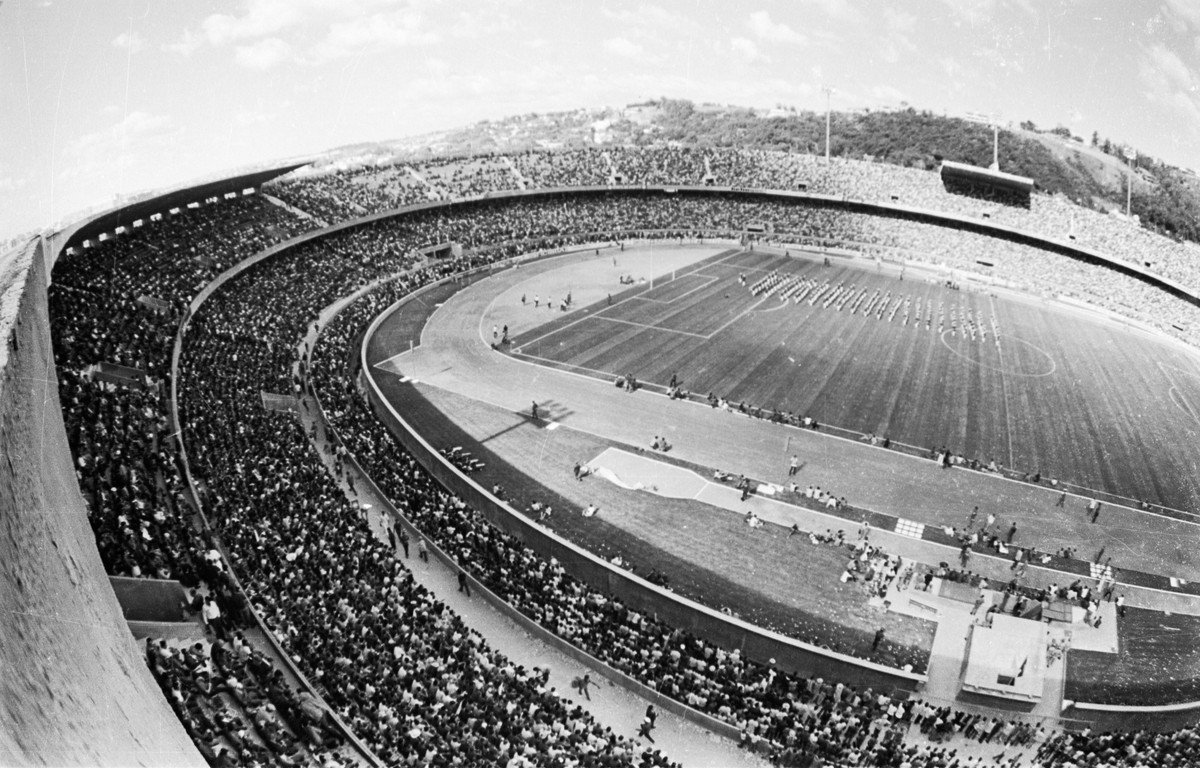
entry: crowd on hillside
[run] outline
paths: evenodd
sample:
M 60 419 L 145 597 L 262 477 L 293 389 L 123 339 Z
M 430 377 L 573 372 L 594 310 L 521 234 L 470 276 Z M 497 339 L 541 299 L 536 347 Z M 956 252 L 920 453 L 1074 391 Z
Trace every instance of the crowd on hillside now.
M 283 642 L 346 720 L 387 760 L 435 765 L 505 762 L 513 766 L 571 757 L 581 765 L 666 764 L 662 754 L 602 728 L 546 686 L 544 672 L 513 666 L 414 581 L 401 559 L 370 536 L 360 511 L 345 500 L 292 416 L 263 410 L 262 392 L 295 393 L 302 382 L 292 374 L 296 345 L 316 312 L 344 294 L 419 264 L 414 251 L 432 242 L 459 241 L 473 254 L 420 269 L 369 299 L 323 338 L 314 380 L 348 446 L 409 518 L 482 581 L 532 618 L 657 690 L 739 726 L 747 743 L 773 752 L 780 763 L 801 764 L 815 755 L 848 764 L 947 765 L 954 759 L 943 747 L 906 747 L 902 739 L 914 712 L 885 695 L 791 675 L 742 658 L 640 614 L 574 580 L 556 562 L 542 560 L 437 486 L 394 446 L 356 399 L 343 375 L 346 345 L 364 317 L 410 289 L 458 269 L 486 263 L 479 247 L 527 239 L 544 246 L 591 239 L 598 233 L 739 231 L 742 221 L 764 217 L 824 236 L 824 227 L 888 245 L 898 228 L 925 227 L 901 220 L 866 221 L 817 209 L 730 199 L 666 198 L 632 193 L 572 203 L 486 203 L 365 227 L 289 252 L 247 271 L 216 294 L 191 321 L 180 384 L 184 435 L 215 531 L 229 550 L 252 599 Z M 55 271 L 50 303 L 64 416 L 105 565 L 114 573 L 168 576 L 210 584 L 223 581 L 211 541 L 195 533 L 180 502 L 182 484 L 165 421 L 165 383 L 173 328 L 191 296 L 216 273 L 270 244 L 263 228 L 287 235 L 305 224 L 254 198 L 183 213 L 62 260 Z M 89 381 L 88 368 L 102 361 L 128 365 L 146 374 L 140 389 Z M 1070 746 L 1085 755 L 1115 749 L 1106 737 L 1073 735 Z M 994 252 L 995 242 L 938 229 L 958 246 Z M 1031 250 L 1050 271 L 1076 262 Z M 1121 277 L 1112 289 L 1122 295 L 1138 283 Z M 517 252 L 511 244 L 491 257 Z
M 1123 218 L 1082 207 L 1062 197 L 1034 193 L 1028 207 L 1004 205 L 947 191 L 936 172 L 866 161 L 835 158 L 827 162 L 822 156 L 769 150 L 670 146 L 642 147 L 611 147 L 554 151 L 532 151 L 472 158 L 439 159 L 400 165 L 372 166 L 285 181 L 272 186 L 273 193 L 333 223 L 406 205 L 428 197 L 451 200 L 502 190 L 602 185 L 710 185 L 748 189 L 799 190 L 842 198 L 907 206 L 977 219 L 1087 246 L 1111 257 L 1200 289 L 1200 250 L 1158 235 Z M 427 187 L 412 186 L 417 178 L 424 179 Z
M 597 148 L 589 148 L 557 152 L 531 151 L 511 154 L 514 166 L 528 189 L 549 189 L 563 187 L 590 186 L 605 186 L 613 181 L 614 169 L 605 150 Z

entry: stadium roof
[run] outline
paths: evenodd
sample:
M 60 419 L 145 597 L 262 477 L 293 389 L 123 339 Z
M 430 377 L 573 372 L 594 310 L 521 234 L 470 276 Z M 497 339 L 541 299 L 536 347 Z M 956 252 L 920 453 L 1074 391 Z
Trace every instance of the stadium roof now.
M 954 181 L 976 185 L 984 185 L 1022 194 L 1027 195 L 1032 191 L 1034 184 L 1034 179 L 1007 173 L 982 167 L 946 160 L 942 162 L 941 173 L 943 180 L 949 178 Z
M 94 240 L 102 234 L 112 234 L 119 227 L 130 226 L 136 221 L 214 197 L 221 197 L 229 193 L 239 193 L 248 188 L 256 188 L 265 182 L 303 166 L 306 162 L 294 162 L 288 164 L 242 174 L 171 191 L 134 202 L 124 203 L 78 223 L 77 228 L 67 234 L 63 248 L 78 247 L 86 240 Z

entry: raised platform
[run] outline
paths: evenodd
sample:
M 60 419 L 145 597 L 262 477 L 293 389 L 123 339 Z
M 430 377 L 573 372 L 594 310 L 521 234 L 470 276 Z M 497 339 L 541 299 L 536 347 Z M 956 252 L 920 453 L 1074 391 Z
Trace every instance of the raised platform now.
M 994 613 L 991 628 L 978 624 L 972 624 L 960 692 L 993 699 L 992 706 L 1016 706 L 1022 709 L 1031 709 L 1043 698 L 1045 665 L 1045 627 L 1041 623 Z

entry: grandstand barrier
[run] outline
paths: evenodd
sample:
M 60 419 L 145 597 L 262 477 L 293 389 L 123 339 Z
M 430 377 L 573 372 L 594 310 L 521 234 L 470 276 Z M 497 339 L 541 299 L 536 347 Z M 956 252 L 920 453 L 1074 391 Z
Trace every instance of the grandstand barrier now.
M 753 625 L 690 600 L 648 582 L 637 575 L 618 568 L 526 518 L 454 467 L 398 414 L 382 395 L 367 365 L 367 348 L 378 325 L 402 306 L 453 278 L 445 278 L 411 293 L 381 313 L 364 334 L 359 365 L 366 375 L 368 399 L 374 412 L 421 465 L 437 481 L 504 531 L 546 558 L 555 557 L 573 577 L 620 600 L 625 605 L 724 648 L 741 650 L 747 657 L 763 664 L 774 658 L 778 668 L 801 675 L 827 675 L 859 687 L 914 689 L 928 679 L 924 674 L 908 672 L 814 646 Z
M 147 638 L 152 638 L 156 640 L 167 638 L 186 640 L 193 642 L 205 642 L 209 639 L 205 628 L 202 624 L 192 621 L 181 622 L 163 621 L 139 621 L 131 620 L 126 623 L 135 640 L 143 641 Z
M 178 580 L 168 580 L 138 577 L 108 576 L 126 621 L 173 622 L 183 621 L 185 616 L 181 606 L 186 599 L 186 592 Z
M 1195 727 L 1200 706 L 1200 701 L 1187 702 L 1165 705 L 1117 705 L 1064 700 L 1061 707 L 1064 715 L 1069 712 L 1072 721 L 1085 721 L 1096 731 L 1128 731 L 1143 730 L 1162 732 L 1188 727 Z

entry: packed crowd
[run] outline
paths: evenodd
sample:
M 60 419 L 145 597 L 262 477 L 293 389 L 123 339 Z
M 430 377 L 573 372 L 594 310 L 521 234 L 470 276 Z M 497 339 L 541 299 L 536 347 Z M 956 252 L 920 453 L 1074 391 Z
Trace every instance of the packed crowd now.
M 459 160 L 432 160 L 421 164 L 420 176 L 434 188 L 441 199 L 456 199 L 519 189 L 522 182 L 517 176 L 510 160 L 504 157 L 481 155 Z
M 635 147 L 609 153 L 614 165 L 614 178 L 618 183 L 637 186 L 670 184 L 701 185 L 710 177 L 705 153 L 677 147 Z
M 283 673 L 260 651 L 252 649 L 241 633 L 232 633 L 226 638 L 215 638 L 189 644 L 146 638 L 146 661 L 164 695 L 207 763 L 218 768 L 235 768 L 239 766 L 335 766 L 341 763 L 332 753 L 343 741 L 320 702 L 308 692 L 298 693 L 288 683 Z
M 546 688 L 542 672 L 513 667 L 413 581 L 401 561 L 371 538 L 357 509 L 347 504 L 292 418 L 262 411 L 260 392 L 294 392 L 294 345 L 317 310 L 354 289 L 416 265 L 415 248 L 448 237 L 472 247 L 501 243 L 493 257 L 514 252 L 523 237 L 545 244 L 588 239 L 598 232 L 737 230 L 746 216 L 806 217 L 806 212 L 740 200 L 659 199 L 632 194 L 561 207 L 522 203 L 422 213 L 395 225 L 376 225 L 294 251 L 250 270 L 211 299 L 191 324 L 181 385 L 185 434 L 216 530 L 234 556 L 251 596 L 278 635 L 343 715 L 387 759 L 414 759 L 431 765 L 471 759 L 523 761 L 570 754 L 588 764 L 663 763 L 661 755 L 607 732 Z M 297 230 L 303 226 L 253 200 L 237 202 L 251 211 L 243 218 L 188 211 L 174 240 L 160 241 L 154 227 L 117 239 L 108 269 L 89 259 L 64 259 L 55 273 L 52 311 L 65 414 L 106 565 L 115 572 L 179 575 L 188 568 L 218 582 L 209 542 L 189 532 L 175 503 L 182 484 L 166 446 L 163 398 L 148 386 L 127 400 L 130 390 L 89 385 L 83 370 L 101 360 L 132 366 L 153 378 L 165 376 L 172 324 L 129 297 L 154 296 L 178 314 L 197 289 L 221 269 L 268 244 L 261 234 L 239 234 L 241 224 L 254 233 L 275 215 L 274 229 Z M 431 482 L 408 456 L 397 462 L 389 439 L 353 395 L 340 358 L 319 350 L 315 381 L 346 444 L 408 515 L 491 588 L 547 627 L 656 689 L 736 724 L 751 742 L 776 751 L 781 762 L 818 754 L 835 761 L 873 760 L 880 765 L 946 765 L 944 751 L 915 748 L 844 724 L 895 707 L 866 694 L 858 697 L 748 661 L 639 614 L 571 579 L 556 562 L 542 560 Z M 417 271 L 364 302 L 360 320 L 395 296 L 448 272 L 483 263 L 480 255 Z M 345 345 L 355 328 L 353 311 L 321 344 Z M 817 721 L 800 728 L 788 714 L 814 702 Z M 191 249 L 196 259 L 163 257 L 164 243 Z M 1098 736 L 1079 751 L 1107 749 Z
M 182 502 L 184 484 L 172 450 L 171 431 L 165 413 L 171 349 L 178 323 L 193 295 L 217 274 L 271 244 L 306 228 L 300 221 L 254 196 L 173 214 L 59 259 L 49 291 L 49 311 L 65 425 L 101 558 L 110 574 L 178 579 L 193 584 L 205 567 L 195 553 L 207 551 L 189 521 L 190 511 Z M 98 375 L 97 365 L 108 363 L 135 369 L 139 378 L 122 381 Z
M 538 151 L 529 151 L 510 155 L 520 177 L 526 182 L 527 188 L 550 189 L 564 187 L 587 186 L 603 186 L 611 183 L 614 175 L 614 168 L 606 151 L 598 148 L 591 148 L 550 153 Z
M 1074 242 L 1189 286 L 1200 286 L 1200 271 L 1196 249 L 1157 234 L 1121 217 L 1079 206 L 1061 196 L 1033 194 L 1028 208 L 1001 204 L 948 192 L 936 172 L 881 163 L 836 158 L 827 162 L 821 156 L 754 149 L 664 147 L 618 147 L 549 151 L 530 151 L 501 155 L 431 160 L 404 165 L 369 166 L 313 177 L 299 177 L 273 185 L 272 193 L 331 222 L 389 210 L 428 198 L 457 199 L 501 190 L 603 185 L 712 185 L 746 189 L 799 190 L 831 196 L 924 209 L 988 221 L 1066 242 Z
M 1116 768 L 1179 768 L 1200 764 L 1200 729 L 1189 727 L 1165 733 L 1155 733 L 1146 731 L 1094 733 L 1089 729 L 1077 733 L 1056 732 L 1043 742 L 1036 755 L 1037 764 L 1049 768 L 1081 768 L 1085 766 L 1112 766 Z
M 360 511 L 345 499 L 294 418 L 262 410 L 260 392 L 291 391 L 295 345 L 317 308 L 401 267 L 403 260 L 346 259 L 347 245 L 328 244 L 283 255 L 248 271 L 209 299 L 190 325 L 180 383 L 186 439 L 194 473 L 210 491 L 205 499 L 212 523 L 240 566 L 240 575 L 260 613 L 343 718 L 388 763 L 411 761 L 421 765 L 552 764 L 568 756 L 582 765 L 668 765 L 659 752 L 600 727 L 586 712 L 561 698 L 546 684 L 546 671 L 519 667 L 488 647 L 487 642 L 414 581 L 406 566 L 372 536 Z M 424 279 L 468 265 L 466 260 L 419 273 Z

